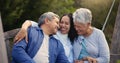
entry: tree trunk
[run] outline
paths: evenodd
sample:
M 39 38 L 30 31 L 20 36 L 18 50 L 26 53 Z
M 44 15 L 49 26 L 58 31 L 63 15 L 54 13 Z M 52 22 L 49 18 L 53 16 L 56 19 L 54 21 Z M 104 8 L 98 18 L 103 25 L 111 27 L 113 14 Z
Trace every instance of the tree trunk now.
M 3 28 L 2 27 L 1 14 L 0 16 L 0 63 L 8 63 L 7 55 L 6 51 L 6 47 L 4 39 Z
M 118 11 L 115 24 L 113 35 L 112 39 L 111 48 L 111 54 L 110 63 L 117 63 L 119 59 L 120 62 L 120 5 L 119 3 Z

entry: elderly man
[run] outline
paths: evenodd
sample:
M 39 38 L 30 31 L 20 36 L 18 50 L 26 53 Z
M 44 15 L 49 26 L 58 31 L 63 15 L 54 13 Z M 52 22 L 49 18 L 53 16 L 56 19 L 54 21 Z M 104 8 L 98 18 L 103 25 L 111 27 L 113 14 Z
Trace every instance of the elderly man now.
M 57 31 L 59 26 L 58 24 L 59 22 L 59 16 L 55 14 L 52 12 L 47 12 L 43 14 L 42 14 L 39 19 L 38 24 L 39 27 L 30 27 L 28 30 L 28 43 L 24 40 L 26 39 L 21 40 L 21 41 L 14 45 L 13 49 L 12 54 L 13 63 L 69 63 L 66 56 L 64 51 L 63 46 L 61 43 L 62 42 L 60 42 L 52 36 L 50 35 L 56 34 Z
M 109 63 L 110 56 L 109 49 L 106 39 L 103 32 L 100 30 L 96 28 L 91 26 L 92 18 L 92 14 L 90 10 L 85 8 L 82 8 L 78 9 L 73 13 L 74 25 L 78 35 L 80 36 L 75 40 L 73 47 L 74 53 L 74 57 L 75 63 Z

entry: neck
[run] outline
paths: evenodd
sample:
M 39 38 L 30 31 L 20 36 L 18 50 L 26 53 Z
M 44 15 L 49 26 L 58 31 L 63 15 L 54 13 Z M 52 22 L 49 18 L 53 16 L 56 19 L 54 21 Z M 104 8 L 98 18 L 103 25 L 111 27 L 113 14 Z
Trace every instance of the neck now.
M 48 27 L 46 25 L 42 25 L 41 28 L 46 35 L 50 35 L 50 33 Z
M 87 31 L 86 34 L 83 35 L 86 37 L 87 37 L 91 35 L 93 31 L 93 27 L 90 26 Z

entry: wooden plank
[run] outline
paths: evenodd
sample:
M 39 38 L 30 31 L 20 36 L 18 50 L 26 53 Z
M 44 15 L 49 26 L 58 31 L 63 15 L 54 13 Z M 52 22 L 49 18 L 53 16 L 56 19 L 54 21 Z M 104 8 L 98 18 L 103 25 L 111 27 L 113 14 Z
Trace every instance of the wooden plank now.
M 11 56 L 12 52 L 11 51 L 12 51 L 12 46 L 13 46 L 14 42 L 11 42 L 11 39 L 13 39 L 20 29 L 21 28 L 13 29 L 14 30 L 6 31 L 6 32 L 4 32 L 4 38 L 5 38 L 6 48 L 7 48 L 7 56 L 8 56 L 8 62 L 11 63 L 12 60 L 11 59 L 12 56 Z M 11 43 L 10 43 L 11 42 Z
M 110 58 L 111 56 L 110 61 L 110 63 L 118 63 L 116 62 L 120 61 L 120 54 L 111 54 Z
M 4 32 L 4 36 L 5 40 L 12 38 L 14 38 L 17 33 L 19 32 L 20 28 L 16 28 L 18 29 L 14 29 L 9 31 Z
M 4 36 L 3 31 L 1 18 L 1 13 L 0 15 L 0 63 L 8 63 L 7 55 L 5 42 L 4 40 Z

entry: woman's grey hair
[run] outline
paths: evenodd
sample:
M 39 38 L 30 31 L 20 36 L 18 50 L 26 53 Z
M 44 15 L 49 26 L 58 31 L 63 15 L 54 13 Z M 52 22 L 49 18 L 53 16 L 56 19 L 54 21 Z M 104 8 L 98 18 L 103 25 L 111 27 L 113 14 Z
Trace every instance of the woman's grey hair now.
M 40 25 L 44 24 L 44 22 L 46 18 L 51 21 L 53 19 L 55 18 L 53 17 L 57 17 L 59 20 L 59 16 L 56 14 L 52 12 L 47 12 L 43 14 L 42 14 L 39 19 L 38 22 L 38 26 L 42 26 Z
M 80 23 L 86 24 L 87 23 L 91 23 L 92 19 L 92 14 L 90 10 L 86 8 L 80 8 L 76 10 L 73 14 L 73 21 L 75 22 L 76 21 Z

